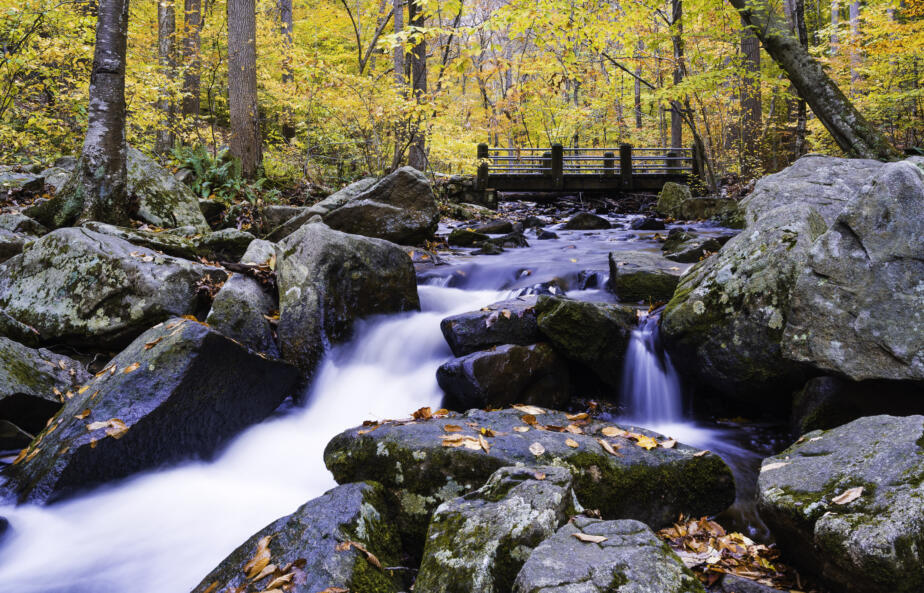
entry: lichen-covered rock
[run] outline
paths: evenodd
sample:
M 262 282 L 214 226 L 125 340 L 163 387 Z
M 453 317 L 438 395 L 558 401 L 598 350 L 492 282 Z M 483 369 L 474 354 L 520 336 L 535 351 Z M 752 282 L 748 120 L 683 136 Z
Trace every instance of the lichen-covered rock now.
M 677 229 L 672 229 L 662 247 L 662 251 L 665 257 L 672 261 L 684 263 L 694 263 L 700 261 L 709 253 L 717 252 L 723 244 L 719 239 L 710 237 L 706 238 Z
M 565 298 L 541 296 L 536 306 L 537 324 L 540 332 L 558 352 L 569 359 L 587 366 L 604 382 L 615 387 L 620 384 L 623 362 L 632 331 L 637 327 L 637 315 L 634 309 L 617 305 L 585 302 Z
M 275 312 L 276 306 L 275 301 L 254 278 L 239 274 L 235 274 L 224 284 L 214 298 L 206 323 L 220 333 L 239 342 L 254 351 L 277 359 L 280 355 L 272 326 L 267 318 Z
M 44 176 L 27 173 L 23 173 L 12 171 L 0 171 L 0 194 L 4 195 L 9 194 L 25 193 L 41 191 L 44 186 L 45 180 Z
M 44 426 L 46 421 L 57 412 L 63 402 L 74 394 L 79 385 L 90 377 L 81 364 L 65 356 L 57 354 L 45 349 L 31 349 L 7 338 L 0 337 L 0 420 L 6 420 L 32 434 L 39 432 Z
M 381 482 L 393 495 L 400 510 L 402 532 L 423 536 L 430 513 L 441 503 L 480 487 L 494 471 L 505 466 L 558 465 L 572 471 L 575 493 L 583 506 L 600 510 L 605 518 L 635 518 L 656 527 L 670 523 L 681 513 L 697 516 L 718 513 L 734 500 L 734 484 L 730 470 L 718 456 L 679 444 L 672 448 L 643 449 L 627 438 L 615 437 L 609 440 L 618 456 L 607 452 L 597 439 L 606 439 L 601 430 L 610 424 L 594 421 L 569 420 L 564 413 L 549 411 L 536 415 L 508 409 L 490 412 L 477 410 L 411 423 L 386 423 L 375 426 L 362 426 L 345 431 L 330 441 L 324 452 L 325 463 L 339 483 L 370 479 Z M 523 416 L 539 425 L 562 428 L 574 423 L 581 434 L 543 429 L 523 421 Z M 444 446 L 444 438 L 465 440 L 463 446 Z M 642 429 L 632 429 L 642 434 L 658 436 Z M 479 433 L 485 441 L 480 446 Z
M 0 306 L 12 317 L 36 329 L 44 339 L 97 347 L 124 344 L 152 325 L 170 316 L 193 314 L 198 306 L 198 283 L 206 279 L 219 285 L 227 276 L 224 270 L 161 254 L 148 248 L 135 245 L 119 238 L 80 228 L 63 228 L 48 234 L 32 243 L 22 254 L 5 262 L 0 269 Z
M 669 260 L 656 253 L 643 251 L 614 251 L 609 254 L 610 279 L 607 287 L 623 301 L 632 302 L 664 302 L 670 300 L 673 295 L 682 274 L 689 266 Z
M 331 229 L 319 221 L 304 225 L 280 243 L 281 256 L 277 264 L 277 282 L 280 299 L 280 318 L 277 331 L 283 357 L 300 368 L 306 377 L 311 375 L 324 352 L 326 344 L 335 344 L 350 338 L 355 320 L 366 316 L 419 309 L 414 267 L 408 255 L 398 246 L 383 240 L 348 234 Z
M 565 468 L 550 466 L 532 467 L 505 467 L 492 474 L 484 486 L 468 495 L 444 503 L 436 510 L 429 526 L 420 569 L 414 587 L 415 593 L 500 593 L 509 591 L 517 574 L 533 549 L 550 536 L 576 511 L 570 473 Z
M 534 550 L 516 578 L 513 593 L 705 593 L 702 585 L 673 552 L 644 524 L 634 520 L 604 521 L 579 516 L 563 527 L 552 537 L 546 540 Z M 604 539 L 598 543 L 594 541 L 584 541 L 575 536 Z
M 121 227 L 93 221 L 86 223 L 83 227 L 99 233 L 118 237 L 136 245 L 142 246 L 184 259 L 197 260 L 202 257 L 215 261 L 238 261 L 249 245 L 255 238 L 251 233 L 234 229 L 223 229 L 218 231 L 203 233 L 196 232 L 191 236 L 186 236 L 180 233 L 181 229 L 176 229 L 159 232 Z M 190 230 L 197 230 L 194 226 Z
M 38 236 L 47 233 L 48 229 L 33 219 L 21 213 L 8 213 L 6 214 L 0 214 L 0 228 L 12 232 L 25 235 L 33 235 Z
M 197 255 L 212 260 L 238 262 L 250 245 L 256 238 L 253 234 L 234 228 L 226 228 L 201 235 L 195 237 L 196 251 Z
M 24 345 L 32 347 L 38 347 L 40 343 L 40 335 L 37 330 L 15 319 L 3 310 L 0 310 L 0 336 L 6 337 Z
M 466 410 L 470 408 L 499 407 L 520 403 L 560 408 L 567 403 L 570 393 L 569 371 L 566 362 L 547 344 L 526 345 L 503 345 L 450 360 L 437 369 L 437 381 L 447 396 L 446 406 L 459 410 Z
M 611 228 L 609 221 L 602 217 L 588 212 L 579 212 L 573 216 L 564 224 L 562 228 L 568 230 L 601 230 Z
M 791 560 L 806 570 L 818 573 L 841 589 L 850 592 L 876 593 L 881 592 L 909 593 L 924 591 L 924 416 L 893 417 L 884 415 L 862 418 L 835 429 L 808 433 L 781 454 L 764 460 L 760 473 L 758 504 L 760 513 Z
M 317 593 L 321 591 L 353 591 L 359 593 L 394 593 L 405 590 L 399 574 L 387 568 L 400 565 L 401 554 L 395 530 L 390 521 L 382 487 L 374 482 L 343 484 L 304 504 L 292 514 L 277 520 L 255 534 L 227 557 L 193 589 L 193 593 L 279 591 L 290 593 Z
M 199 207 L 198 200 L 188 186 L 179 181 L 168 171 L 136 149 L 129 146 L 127 153 L 127 192 L 138 200 L 138 209 L 137 216 L 142 220 L 157 227 L 170 228 L 192 225 L 205 232 L 209 230 L 208 224 Z
M 680 206 L 683 201 L 692 198 L 692 193 L 688 185 L 671 182 L 666 182 L 659 193 L 655 210 L 660 216 L 675 218 L 681 218 L 680 211 Z
M 868 186 L 848 203 L 831 228 L 816 241 L 809 254 L 808 264 L 796 281 L 782 344 L 784 356 L 855 380 L 886 379 L 924 382 L 924 171 L 908 162 L 884 164 Z
M 429 180 L 424 174 L 411 167 L 402 167 L 383 178 L 371 187 L 351 198 L 348 202 L 324 215 L 324 222 L 332 228 L 350 233 L 383 239 L 400 244 L 418 244 L 433 238 L 439 221 L 439 212 Z
M 377 178 L 364 178 L 345 187 L 310 207 L 302 210 L 274 228 L 268 233 L 266 238 L 272 241 L 279 241 L 291 234 L 307 223 L 315 216 L 323 216 L 347 203 L 353 198 L 373 186 L 377 182 Z
M 488 241 L 491 238 L 486 234 L 482 233 L 466 228 L 452 230 L 447 239 L 448 244 L 457 247 L 471 247 Z
M 1 488 L 24 502 L 54 499 L 79 489 L 126 476 L 136 472 L 185 459 L 211 456 L 221 445 L 244 428 L 268 417 L 293 390 L 298 376 L 294 368 L 282 362 L 266 360 L 196 321 L 173 318 L 145 332 L 109 363 L 106 368 L 76 391 L 16 462 L 5 471 L 8 480 Z
M 261 211 L 262 223 L 265 230 L 271 231 L 297 216 L 307 211 L 309 207 L 280 204 L 282 205 L 267 205 Z
M 478 351 L 505 344 L 529 345 L 541 341 L 542 337 L 538 330 L 535 307 L 537 297 L 521 297 L 489 305 L 481 310 L 464 313 L 445 318 L 440 325 L 441 331 L 455 356 L 463 356 Z
M 31 241 L 32 237 L 12 232 L 4 229 L 0 229 L 0 262 L 4 262 L 12 257 L 21 253 L 27 241 Z
M 738 210 L 738 202 L 734 199 L 730 198 L 710 197 L 692 197 L 682 202 L 679 209 L 679 218 L 686 220 L 702 220 L 720 216 L 728 217 L 733 215 Z

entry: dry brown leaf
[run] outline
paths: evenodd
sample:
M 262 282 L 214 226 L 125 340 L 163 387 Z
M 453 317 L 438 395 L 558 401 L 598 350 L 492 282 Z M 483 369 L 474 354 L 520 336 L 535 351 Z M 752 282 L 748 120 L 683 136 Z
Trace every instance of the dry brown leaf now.
M 541 481 L 545 480 L 547 476 L 545 473 L 539 472 L 535 472 L 533 475 L 534 479 Z
M 585 411 L 581 413 L 573 414 L 566 414 L 566 419 L 573 421 L 578 421 L 587 419 L 590 416 Z
M 607 541 L 608 539 L 607 537 L 603 536 L 587 534 L 578 532 L 571 535 L 581 541 L 587 543 L 601 543 Z
M 36 447 L 25 457 L 25 461 L 27 462 L 31 460 L 33 458 L 41 451 L 41 447 Z
M 537 424 L 537 420 L 535 416 L 531 414 L 527 414 L 523 416 L 521 416 L 521 421 L 527 424 L 531 425 L 535 425 Z
M 213 593 L 217 590 L 219 586 L 219 582 L 217 581 L 213 581 L 204 591 L 203 593 Z
M 674 439 L 668 439 L 664 441 L 662 441 L 659 443 L 661 447 L 668 449 L 674 448 L 678 442 Z
M 432 412 L 430 407 L 423 407 L 412 413 L 412 418 L 419 420 L 424 420 L 432 418 Z
M 267 589 L 262 593 L 267 593 L 273 590 L 277 590 L 282 591 L 281 587 L 286 584 L 291 583 L 294 577 L 294 573 L 290 572 L 276 578 L 267 585 Z
M 350 593 L 349 589 L 344 588 L 340 587 L 329 587 L 319 592 L 320 593 Z
M 529 451 L 536 456 L 540 456 L 545 453 L 546 450 L 542 444 L 538 442 L 533 442 L 529 447 Z
M 159 342 L 163 340 L 163 336 L 161 336 L 149 342 L 145 343 L 144 350 L 148 350 L 152 348 L 158 344 Z
M 523 433 L 530 431 L 530 427 L 528 426 L 517 426 L 512 429 L 516 432 Z
M 545 414 L 546 410 L 542 408 L 536 406 L 519 404 L 511 405 L 512 408 L 527 414 L 538 415 Z
M 832 502 L 839 505 L 843 505 L 848 504 L 859 498 L 865 489 L 862 487 L 855 487 L 845 491 L 840 495 L 831 500 Z
M 434 412 L 433 413 L 433 417 L 444 417 L 449 415 L 449 411 L 445 408 L 441 408 Z
M 89 389 L 89 385 L 84 385 L 80 387 L 77 392 L 78 394 L 82 394 L 88 390 Z
M 446 424 L 448 425 L 444 425 L 443 430 L 446 432 L 458 432 L 463 430 L 464 429 L 460 426 L 451 424 Z
M 607 426 L 602 429 L 601 432 L 604 436 L 611 437 L 627 437 L 631 434 L 626 431 L 617 427 L 611 426 Z
M 252 580 L 263 571 L 263 570 L 270 562 L 271 554 L 268 546 L 273 536 L 265 536 L 259 540 L 255 555 L 247 562 L 243 568 L 246 578 Z
M 565 431 L 566 431 L 573 434 L 583 434 L 583 430 L 579 427 L 578 426 L 573 424 L 569 424 L 569 425 L 565 427 Z
M 617 456 L 621 456 L 621 454 L 616 451 L 611 444 L 603 439 L 597 439 L 597 441 L 605 451 L 612 455 Z
M 574 440 L 570 438 L 569 438 L 567 439 L 566 439 L 565 443 L 568 447 L 575 448 L 579 447 L 579 444 Z
M 28 447 L 22 449 L 14 460 L 13 459 L 12 465 L 16 465 L 22 461 L 27 455 L 29 450 Z
M 277 565 L 270 563 L 255 577 L 252 580 L 256 582 L 261 580 L 266 577 L 272 574 L 277 570 Z
M 478 438 L 481 449 L 487 454 L 490 450 L 490 446 L 486 440 L 482 435 L 478 435 Z
M 124 374 L 128 374 L 135 371 L 136 370 L 140 367 L 140 362 L 134 362 L 123 369 L 122 373 Z

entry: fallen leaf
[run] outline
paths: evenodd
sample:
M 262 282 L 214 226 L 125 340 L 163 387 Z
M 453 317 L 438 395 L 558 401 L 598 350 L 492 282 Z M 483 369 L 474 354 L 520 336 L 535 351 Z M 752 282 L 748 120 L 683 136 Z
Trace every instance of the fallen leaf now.
M 534 415 L 530 414 L 526 414 L 520 418 L 522 422 L 523 422 L 530 425 L 535 425 L 537 424 L 537 420 Z
M 349 589 L 344 588 L 340 587 L 329 587 L 319 592 L 320 593 L 350 593 Z
M 443 431 L 450 432 L 458 432 L 463 430 L 464 429 L 460 426 L 451 424 L 448 424 L 443 427 Z
M 575 448 L 579 447 L 579 444 L 574 440 L 570 438 L 568 438 L 565 442 L 565 443 L 568 447 Z
M 433 416 L 436 417 L 443 417 L 448 415 L 449 411 L 445 408 L 441 408 L 434 412 L 433 411 Z
M 546 413 L 545 409 L 531 405 L 516 404 L 511 406 L 512 408 L 525 413 L 535 415 L 540 415 Z
M 566 431 L 573 434 L 583 434 L 583 430 L 579 427 L 578 426 L 573 424 L 569 424 L 569 425 L 565 427 L 565 431 Z
M 541 481 L 546 479 L 547 475 L 545 473 L 539 472 L 534 472 L 533 477 L 537 480 Z
M 257 576 L 252 579 L 254 581 L 259 581 L 268 576 L 274 573 L 277 569 L 276 564 L 268 564 Z
M 864 491 L 864 487 L 856 487 L 847 490 L 840 495 L 831 500 L 837 505 L 844 505 L 854 501 L 860 497 Z
M 637 435 L 636 440 L 636 445 L 645 449 L 650 450 L 658 447 L 658 443 L 654 438 L 644 435 Z
M 603 536 L 587 534 L 578 532 L 571 535 L 581 541 L 587 543 L 601 543 L 607 541 L 608 539 L 607 537 Z
M 28 452 L 28 447 L 22 449 L 14 460 L 13 459 L 12 465 L 16 465 L 19 463 L 27 456 Z
M 145 343 L 144 350 L 148 350 L 152 348 L 158 344 L 159 342 L 163 340 L 163 336 L 161 336 L 149 342 Z
M 479 443 L 482 449 L 485 453 L 488 453 L 490 449 L 490 446 L 486 440 L 482 435 L 478 435 L 478 437 Z
M 63 370 L 67 370 L 67 366 L 65 361 L 62 359 L 61 358 L 58 362 L 58 366 Z
M 294 573 L 290 572 L 276 578 L 269 583 L 263 593 L 267 593 L 270 591 L 282 591 L 281 587 L 286 584 L 291 583 L 294 577 Z
M 523 433 L 530 431 L 530 427 L 528 426 L 517 426 L 512 429 L 516 432 Z
M 665 448 L 670 449 L 675 447 L 677 442 L 675 439 L 668 439 L 664 441 L 662 441 L 659 443 L 661 447 Z
M 77 393 L 79 394 L 83 394 L 85 392 L 89 389 L 89 385 L 84 385 L 79 388 Z
M 693 457 L 701 457 L 706 455 L 710 453 L 708 450 L 703 450 L 694 454 Z
M 247 562 L 243 568 L 246 577 L 251 580 L 263 571 L 263 570 L 270 562 L 271 554 L 268 546 L 273 536 L 265 536 L 259 540 L 255 555 Z
M 529 447 L 529 451 L 538 457 L 545 453 L 545 449 L 543 445 L 538 442 L 533 442 Z
M 780 468 L 789 465 L 789 462 L 775 462 L 762 466 L 759 471 L 762 472 Z
M 412 413 L 412 418 L 419 420 L 423 420 L 430 419 L 432 416 L 431 407 L 423 407 Z
M 585 412 L 574 414 L 566 414 L 566 419 L 573 421 L 578 421 L 587 419 L 590 416 Z
M 217 581 L 213 581 L 204 591 L 203 593 L 213 593 L 217 590 L 219 586 L 219 582 Z
M 135 371 L 136 370 L 140 367 L 140 362 L 134 362 L 123 369 L 122 373 L 124 374 L 128 374 Z
M 607 426 L 602 429 L 601 432 L 604 436 L 611 437 L 627 437 L 630 433 L 617 427 L 611 426 Z
M 616 451 L 611 444 L 603 439 L 597 439 L 597 441 L 605 451 L 612 455 L 617 456 L 621 456 L 621 454 Z

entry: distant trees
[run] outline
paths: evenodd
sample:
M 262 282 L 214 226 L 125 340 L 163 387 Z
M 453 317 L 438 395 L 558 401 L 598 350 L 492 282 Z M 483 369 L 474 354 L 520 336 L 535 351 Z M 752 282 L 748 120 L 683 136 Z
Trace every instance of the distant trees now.
M 256 16 L 254 0 L 227 0 L 228 59 L 228 98 L 230 118 L 230 149 L 232 156 L 240 160 L 242 175 L 247 178 L 255 178 L 262 164 L 262 143 L 257 95 L 256 56 Z
M 174 4 L 174 0 L 158 0 L 158 56 L 163 78 L 169 83 L 173 81 L 176 75 L 175 41 L 176 23 Z M 170 88 L 162 88 L 158 107 L 162 114 L 163 124 L 157 128 L 154 151 L 163 155 L 172 149 L 174 142 L 174 135 L 172 126 L 174 125 L 175 106 Z
M 200 44 L 201 46 L 200 35 L 202 27 L 201 0 L 184 0 L 184 20 L 183 53 L 185 70 L 182 88 L 183 92 L 182 113 L 186 116 L 198 116 L 200 112 L 200 71 L 201 67 Z

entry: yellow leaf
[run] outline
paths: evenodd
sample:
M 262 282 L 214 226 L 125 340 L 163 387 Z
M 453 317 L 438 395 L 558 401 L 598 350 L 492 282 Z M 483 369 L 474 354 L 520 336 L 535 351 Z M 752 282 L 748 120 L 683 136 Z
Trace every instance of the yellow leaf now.
M 650 450 L 656 448 L 658 445 L 657 441 L 651 437 L 644 435 L 638 435 L 636 445 L 645 449 Z
M 574 439 L 568 438 L 565 442 L 566 445 L 572 448 L 576 448 L 580 446 L 579 445 Z
M 448 424 L 443 427 L 443 431 L 450 432 L 459 432 L 463 430 L 464 429 L 460 426 L 451 424 Z
M 587 419 L 590 416 L 585 412 L 574 414 L 566 414 L 566 419 L 573 421 L 578 421 Z
M 583 434 L 583 430 L 579 427 L 578 426 L 573 424 L 569 424 L 569 425 L 565 427 L 565 431 L 566 431 L 573 434 Z
M 128 374 L 135 371 L 136 370 L 140 367 L 140 362 L 134 362 L 123 369 L 123 374 Z
M 246 577 L 251 580 L 263 571 L 263 570 L 270 562 L 271 554 L 268 546 L 273 536 L 265 536 L 259 540 L 255 555 L 247 562 L 243 568 Z
M 629 433 L 628 432 L 617 427 L 611 426 L 607 426 L 602 429 L 601 432 L 604 436 L 611 437 L 628 437 Z
M 90 385 L 84 385 L 79 388 L 77 393 L 80 394 L 82 394 L 88 390 L 89 386 Z

